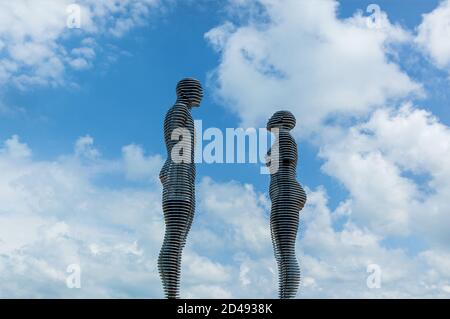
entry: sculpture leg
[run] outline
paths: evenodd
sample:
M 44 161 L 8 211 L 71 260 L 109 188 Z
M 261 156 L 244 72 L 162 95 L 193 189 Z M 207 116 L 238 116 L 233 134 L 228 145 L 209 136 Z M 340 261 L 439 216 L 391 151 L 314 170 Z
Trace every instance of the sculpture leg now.
M 179 289 L 182 252 L 187 232 L 191 211 L 191 203 L 187 201 L 167 201 L 163 203 L 163 207 L 165 222 L 165 235 L 163 244 L 160 253 L 158 261 L 158 266 L 166 297 L 171 299 L 175 298 L 179 298 Z
M 286 218 L 289 222 L 283 224 L 282 231 L 280 232 L 282 237 L 281 240 L 284 242 L 282 255 L 284 265 L 286 273 L 284 280 L 285 280 L 284 287 L 284 298 L 293 298 L 296 296 L 297 292 L 300 282 L 300 270 L 298 262 L 296 256 L 295 247 L 298 229 L 299 221 L 299 212 L 294 207 L 285 212 Z
M 279 298 L 281 299 L 283 295 L 284 287 L 285 270 L 284 263 L 282 263 L 280 253 L 280 246 L 279 248 L 280 240 L 278 239 L 277 232 L 277 228 L 278 230 L 275 214 L 272 214 L 270 220 L 270 227 L 274 253 L 275 259 L 277 263 L 278 271 L 278 280 Z
M 195 188 L 192 192 L 193 196 L 192 204 L 190 206 L 190 212 L 188 218 L 188 220 L 185 233 L 184 236 L 183 243 L 183 247 L 185 246 L 188 235 L 192 226 L 193 221 L 195 212 Z
M 295 253 L 295 246 L 299 221 L 299 212 L 296 210 L 286 206 L 278 210 L 276 206 L 273 211 L 278 212 L 271 215 L 271 226 L 272 230 L 275 254 L 278 263 L 279 277 L 279 288 L 280 286 L 279 295 L 280 299 L 290 298 L 294 298 L 296 295 L 300 281 L 300 270 Z

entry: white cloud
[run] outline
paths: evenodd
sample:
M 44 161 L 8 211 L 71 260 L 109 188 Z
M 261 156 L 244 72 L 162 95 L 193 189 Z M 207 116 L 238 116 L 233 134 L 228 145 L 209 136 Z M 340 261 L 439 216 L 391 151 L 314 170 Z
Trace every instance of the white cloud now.
M 449 208 L 448 201 L 450 194 L 450 169 L 444 159 L 450 157 L 450 129 L 427 111 L 407 105 L 398 110 L 384 109 L 377 110 L 366 123 L 359 124 L 339 134 L 333 131 L 333 137 L 326 137 L 320 154 L 326 160 L 323 169 L 326 173 L 338 179 L 350 191 L 350 201 L 346 203 L 346 209 L 354 220 L 370 228 L 373 232 L 386 235 L 415 234 L 425 235 L 424 240 L 435 245 L 447 246 L 449 240 L 447 227 L 450 223 L 447 212 Z
M 124 161 L 126 176 L 131 180 L 154 180 L 158 175 L 158 173 L 164 163 L 160 155 L 150 156 L 146 157 L 144 154 L 144 150 L 140 146 L 133 144 L 126 146 L 122 148 L 122 152 Z
M 74 1 L 66 0 L 20 0 L 16 1 L 0 1 L 0 84 L 13 84 L 23 89 L 31 85 L 61 85 L 66 82 L 65 73 L 71 69 L 79 70 L 91 67 L 96 55 L 95 50 L 99 48 L 93 37 L 100 38 L 106 35 L 121 37 L 132 28 L 146 24 L 147 18 L 151 11 L 159 7 L 160 1 L 156 0 L 134 0 L 118 1 L 110 0 L 104 1 L 82 0 L 77 2 L 81 9 L 81 29 L 71 29 L 66 26 L 71 14 L 67 9 Z
M 374 298 L 448 297 L 447 287 L 450 274 L 447 266 L 448 252 L 442 251 L 432 243 L 423 253 L 411 254 L 401 248 L 389 248 L 384 242 L 386 237 L 354 221 L 352 215 L 343 221 L 336 211 L 329 209 L 326 192 L 322 187 L 314 191 L 308 191 L 308 199 L 307 206 L 301 214 L 304 227 L 303 234 L 297 244 L 298 255 L 302 269 L 302 286 L 299 297 L 339 298 L 346 297 L 359 298 L 363 297 Z M 212 259 L 226 259 L 229 280 L 223 281 L 220 286 L 234 297 L 247 297 L 262 298 L 275 297 L 277 293 L 277 272 L 270 241 L 268 213 L 269 208 L 256 192 L 249 192 L 248 186 L 234 182 L 222 184 L 206 179 L 200 184 L 208 187 L 201 187 L 200 196 L 201 209 L 197 217 L 197 225 L 193 229 L 193 235 L 207 228 L 215 231 L 222 239 L 222 247 L 214 245 L 215 252 L 209 253 Z M 244 240 L 238 232 L 243 229 L 232 220 L 238 215 L 243 223 L 261 225 L 264 229 L 259 238 L 266 245 L 265 249 L 256 250 L 250 245 L 252 236 Z M 372 263 L 380 266 L 382 273 L 380 289 L 369 289 L 366 284 L 368 273 L 366 267 Z M 227 207 L 225 198 L 233 198 L 232 202 L 246 203 L 239 206 L 232 204 Z M 249 219 L 246 212 L 250 209 L 258 211 Z M 194 241 L 187 246 L 204 249 Z M 220 202 L 214 194 L 222 194 L 224 199 Z M 258 226 L 246 231 L 258 233 Z M 209 241 L 206 237 L 204 245 Z M 211 202 L 217 202 L 209 207 Z
M 201 204 L 202 213 L 206 215 L 205 217 L 212 217 L 216 224 L 208 226 L 222 233 L 222 242 L 225 238 L 230 244 L 236 245 L 234 249 L 249 249 L 255 251 L 262 251 L 270 247 L 270 236 L 264 216 L 266 212 L 267 200 L 264 196 L 257 194 L 251 184 L 242 185 L 237 182 L 221 183 L 217 183 L 209 178 L 204 178 L 200 184 L 199 193 L 202 199 Z
M 197 298 L 206 299 L 229 299 L 233 297 L 230 292 L 220 286 L 216 285 L 210 285 L 198 284 L 200 285 L 193 286 L 187 289 L 186 298 L 193 299 L 199 299 Z
M 245 125 L 265 125 L 268 118 L 274 111 L 284 108 L 291 109 L 298 118 L 300 127 L 308 131 L 313 130 L 331 116 L 339 115 L 350 116 L 366 115 L 371 109 L 393 99 L 401 98 L 421 91 L 420 86 L 409 78 L 395 62 L 390 62 L 388 57 L 391 52 L 391 44 L 398 44 L 410 40 L 411 35 L 400 27 L 390 23 L 385 14 L 381 15 L 384 28 L 368 28 L 367 20 L 359 12 L 350 18 L 343 20 L 336 17 L 337 2 L 333 0 L 278 1 L 262 0 L 255 2 L 237 1 L 237 11 L 247 12 L 250 16 L 234 25 L 230 22 L 209 31 L 205 36 L 221 54 L 220 64 L 212 75 L 218 97 L 223 100 L 230 109 L 239 115 Z M 259 11 L 254 9 L 256 4 L 260 5 Z
M 443 0 L 437 8 L 431 12 L 423 15 L 422 23 L 417 27 L 418 33 L 415 41 L 431 58 L 436 65 L 441 68 L 450 68 L 450 62 L 450 0 Z
M 163 222 L 161 214 L 159 189 L 152 186 L 144 188 L 129 188 L 125 186 L 117 189 L 111 189 L 97 185 L 98 178 L 109 173 L 110 162 L 120 162 L 113 167 L 124 167 L 123 159 L 111 160 L 101 159 L 97 152 L 93 158 L 93 139 L 89 137 L 80 138 L 76 144 L 77 154 L 63 156 L 49 162 L 34 160 L 27 145 L 22 143 L 16 136 L 6 141 L 0 155 L 0 167 L 4 172 L 0 180 L 0 198 L 2 202 L 0 213 L 0 288 L 2 297 L 145 297 L 162 295 L 156 268 L 156 258 L 162 239 Z M 67 266 L 74 263 L 80 264 L 82 271 L 82 289 L 68 289 L 65 284 Z M 81 153 L 89 155 L 90 161 L 82 161 Z M 104 165 L 104 169 L 97 169 L 98 165 Z
M 323 189 L 319 189 L 309 194 L 309 201 L 304 213 L 305 222 L 307 226 L 304 236 L 299 243 L 300 257 L 302 268 L 302 274 L 306 281 L 303 286 L 302 296 L 306 297 L 359 298 L 406 298 L 429 297 L 448 297 L 441 285 L 448 283 L 449 270 L 442 265 L 438 268 L 421 255 L 411 256 L 400 248 L 386 248 L 383 243 L 384 237 L 376 235 L 369 230 L 356 225 L 350 220 L 337 230 L 337 223 L 333 221 L 334 212 L 330 210 L 327 204 L 327 195 Z M 370 289 L 366 284 L 367 277 L 371 274 L 367 272 L 367 265 L 376 264 L 381 268 L 381 287 L 377 289 Z M 440 258 L 444 258 L 441 251 L 434 249 L 433 253 Z M 438 273 L 439 268 L 444 271 Z
M 0 199 L 2 203 L 0 211 L 0 295 L 7 297 L 162 297 L 162 290 L 157 270 L 156 261 L 162 241 L 164 226 L 162 217 L 160 188 L 152 184 L 130 184 L 124 180 L 123 185 L 110 188 L 98 183 L 104 177 L 114 174 L 127 178 L 127 166 L 132 164 L 125 151 L 119 159 L 109 160 L 102 157 L 95 147 L 93 137 L 85 136 L 77 140 L 73 154 L 64 155 L 50 161 L 38 161 L 33 158 L 28 146 L 15 137 L 8 140 L 0 153 L 0 167 L 4 173 L 0 179 Z M 252 296 L 255 285 L 259 290 L 255 295 L 270 296 L 273 290 L 273 274 L 266 265 L 274 266 L 272 257 L 254 261 L 248 256 L 270 253 L 270 241 L 264 240 L 269 247 L 263 247 L 261 239 L 267 237 L 268 231 L 265 218 L 264 202 L 250 186 L 236 183 L 222 185 L 207 179 L 201 183 L 200 189 L 208 187 L 239 197 L 229 208 L 212 214 L 211 200 L 203 190 L 199 200 L 199 208 L 191 236 L 185 251 L 183 266 L 182 295 L 188 297 L 227 298 L 235 296 Z M 69 264 L 79 264 L 82 270 L 81 289 L 68 289 L 65 284 L 67 274 L 66 269 Z M 220 238 L 219 242 L 226 251 L 224 256 L 220 250 L 210 255 L 204 248 L 211 242 L 198 243 L 204 233 L 217 234 Z M 251 281 L 257 283 L 242 289 L 239 285 L 239 268 L 244 264 L 254 271 L 248 275 Z M 142 155 L 143 150 L 135 145 L 128 145 L 123 150 L 132 150 Z M 245 217 L 245 225 L 238 225 L 238 215 Z M 233 249 L 240 245 L 240 249 L 223 259 Z M 241 227 L 248 232 L 244 235 L 240 235 Z M 142 176 L 148 176 L 149 172 L 144 168 Z M 226 219 L 218 213 L 227 214 L 231 219 Z M 214 227 L 222 223 L 221 229 Z M 229 235 L 228 242 L 222 240 Z M 227 234 L 221 232 L 233 229 Z M 23 159 L 19 161 L 13 154 Z
M 427 250 L 418 254 L 410 254 L 402 248 L 389 248 L 384 242 L 388 237 L 358 221 L 355 213 L 348 215 L 342 213 L 342 209 L 331 210 L 328 205 L 326 192 L 322 187 L 314 191 L 308 191 L 307 207 L 301 212 L 303 227 L 302 235 L 297 244 L 298 255 L 302 269 L 302 286 L 299 297 L 339 298 L 346 297 L 360 298 L 437 297 L 448 297 L 445 287 L 448 283 L 449 270 L 440 260 L 448 255 L 432 242 Z M 226 256 L 232 256 L 226 258 L 229 280 L 221 283 L 221 287 L 235 297 L 253 297 L 260 298 L 275 297 L 277 293 L 276 266 L 270 241 L 267 198 L 254 191 L 250 187 L 236 182 L 226 183 L 217 183 L 208 178 L 200 183 L 200 208 L 192 235 L 195 239 L 187 245 L 206 252 L 210 237 L 205 237 L 202 246 L 196 237 L 197 233 L 204 234 L 206 229 L 212 229 L 220 238 L 220 246 L 214 239 L 212 244 L 215 249 L 207 254 L 213 259 L 222 259 Z M 366 267 L 371 264 L 380 265 L 382 272 L 382 287 L 378 289 L 369 289 L 366 284 L 368 274 Z M 265 246 L 257 250 L 252 244 L 254 236 Z M 346 205 L 351 206 L 350 199 Z M 255 226 L 248 228 L 246 224 Z M 244 230 L 247 235 L 241 235 Z M 249 211 L 255 212 L 249 215 Z
M 81 137 L 76 141 L 75 146 L 75 154 L 80 157 L 85 157 L 89 159 L 94 159 L 99 157 L 100 156 L 100 152 L 96 149 L 93 147 L 94 141 L 92 137 L 88 135 Z
M 3 173 L 0 178 L 0 289 L 1 297 L 162 297 L 162 290 L 157 271 L 156 262 L 163 236 L 163 224 L 160 189 L 151 185 L 142 186 L 124 184 L 113 189 L 97 184 L 99 178 L 112 173 L 127 177 L 123 158 L 108 160 L 98 156 L 87 161 L 75 154 L 62 156 L 50 161 L 38 161 L 27 155 L 26 160 L 18 161 L 10 156 L 10 148 L 6 145 L 0 153 L 0 167 Z M 297 245 L 303 274 L 303 287 L 300 297 L 448 297 L 449 276 L 449 252 L 431 244 L 423 251 L 413 257 L 401 249 L 384 247 L 383 241 L 385 237 L 353 220 L 355 214 L 346 215 L 329 209 L 325 190 L 321 188 L 308 192 L 308 204 L 302 213 L 305 229 Z M 236 182 L 220 183 L 207 178 L 199 182 L 198 210 L 184 255 L 182 269 L 182 296 L 191 298 L 264 298 L 276 296 L 277 277 L 269 230 L 269 205 L 266 196 L 255 191 L 252 186 Z M 382 272 L 382 289 L 368 289 L 366 285 L 366 266 L 373 263 L 380 265 Z M 81 289 L 68 289 L 65 285 L 67 265 L 80 264 L 82 270 Z M 90 148 L 94 148 L 93 139 L 85 138 L 79 139 Z M 26 145 L 13 138 L 16 148 L 29 149 Z M 419 111 L 404 111 L 406 119 Z M 398 116 L 387 118 L 393 122 L 400 121 Z
M 183 256 L 183 262 L 185 263 L 185 267 L 183 267 L 183 275 L 187 283 L 198 283 L 200 282 L 205 284 L 218 283 L 223 283 L 229 281 L 230 277 L 230 270 L 226 267 L 217 262 L 213 262 L 207 258 L 188 252 Z
M 89 67 L 89 63 L 85 59 L 81 58 L 77 58 L 72 60 L 68 63 L 75 69 L 78 70 L 86 69 Z
M 25 159 L 30 157 L 32 152 L 31 151 L 29 147 L 25 144 L 24 144 L 19 141 L 19 137 L 17 135 L 13 135 L 10 139 L 6 140 L 4 144 L 4 148 L 1 151 L 1 153 L 14 159 Z
M 0 152 L 0 167 L 3 172 L 0 178 L 0 199 L 2 203 L 0 210 L 0 296 L 5 297 L 40 297 L 44 298 L 77 297 L 97 298 L 116 297 L 148 297 L 159 298 L 163 296 L 156 263 L 163 236 L 164 226 L 161 208 L 161 197 L 160 188 L 154 184 L 134 184 L 126 181 L 129 174 L 128 166 L 156 156 L 141 157 L 144 153 L 140 147 L 132 144 L 122 148 L 138 154 L 137 160 L 124 151 L 119 159 L 105 159 L 95 147 L 93 138 L 89 136 L 80 137 L 76 142 L 73 154 L 67 154 L 48 161 L 34 160 L 30 148 L 15 136 L 6 141 Z M 243 257 L 235 257 L 238 261 L 220 259 L 220 254 L 210 257 L 203 248 L 211 243 L 198 244 L 198 240 L 190 240 L 185 252 L 183 266 L 182 295 L 186 297 L 227 298 L 251 293 L 253 287 L 243 290 L 236 286 L 239 276 L 239 265 L 243 262 L 252 263 Z M 244 188 L 247 194 L 233 205 L 234 213 L 249 216 L 250 220 L 263 227 L 264 211 L 260 206 L 261 199 L 255 199 L 256 193 L 248 186 L 236 184 L 229 191 L 241 194 Z M 219 234 L 221 244 L 229 244 L 223 242 L 222 229 L 216 230 L 213 225 L 224 222 L 223 217 L 199 209 L 191 237 L 199 239 L 203 233 Z M 82 270 L 81 289 L 67 289 L 65 281 L 67 276 L 66 267 L 71 264 L 79 264 Z M 123 182 L 113 188 L 103 186 L 101 179 L 112 175 L 123 177 Z M 249 233 L 245 238 L 250 240 L 248 247 L 260 247 L 254 239 L 259 238 L 261 230 L 248 229 Z M 236 228 L 231 239 L 233 248 L 243 241 Z M 144 164 L 144 169 L 135 172 L 135 177 L 150 177 L 149 167 Z M 225 190 L 227 185 L 222 186 L 206 179 L 203 183 Z M 236 217 L 231 219 L 230 229 L 238 227 Z M 266 261 L 251 267 L 264 267 Z M 254 206 L 244 206 L 247 200 L 252 202 Z M 245 244 L 239 254 L 248 250 Z M 203 207 L 203 200 L 199 199 L 199 206 Z M 203 225 L 202 215 L 208 222 Z M 250 213 L 247 208 L 257 209 Z M 259 280 L 262 286 L 265 280 Z

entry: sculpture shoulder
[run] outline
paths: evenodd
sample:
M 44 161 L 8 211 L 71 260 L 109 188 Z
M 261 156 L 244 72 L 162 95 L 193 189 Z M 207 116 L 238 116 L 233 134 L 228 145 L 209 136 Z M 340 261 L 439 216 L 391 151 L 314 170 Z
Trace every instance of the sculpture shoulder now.
M 180 103 L 176 103 L 171 107 L 167 113 L 167 115 L 173 115 L 186 116 L 190 115 L 190 110 L 186 104 Z
M 180 103 L 177 103 L 169 109 L 166 115 L 165 120 L 165 125 L 173 127 L 182 126 L 191 116 L 189 108 L 185 105 Z

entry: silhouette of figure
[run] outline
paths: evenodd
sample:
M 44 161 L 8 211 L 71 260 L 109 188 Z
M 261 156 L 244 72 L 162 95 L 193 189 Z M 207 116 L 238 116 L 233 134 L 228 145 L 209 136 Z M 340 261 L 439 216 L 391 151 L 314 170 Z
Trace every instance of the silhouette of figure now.
M 168 112 L 164 121 L 164 137 L 167 149 L 168 157 L 160 173 L 160 179 L 163 186 L 163 208 L 165 223 L 165 235 L 158 261 L 158 267 L 166 298 L 173 299 L 179 297 L 180 272 L 182 253 L 193 219 L 195 211 L 195 181 L 196 173 L 194 159 L 194 150 L 195 136 L 194 123 L 191 113 L 192 107 L 199 107 L 203 96 L 203 91 L 199 80 L 187 78 L 179 82 L 176 89 L 177 99 L 176 103 Z
M 266 128 L 270 131 L 279 130 L 273 147 L 268 153 L 268 160 L 267 165 L 276 168 L 269 168 L 271 174 L 270 189 L 269 193 L 272 203 L 270 220 L 271 234 L 275 257 L 278 265 L 279 281 L 279 299 L 295 298 L 300 282 L 300 269 L 295 254 L 295 246 L 299 222 L 299 213 L 304 207 L 306 200 L 306 194 L 301 186 L 296 179 L 296 169 L 298 157 L 297 152 L 297 144 L 289 132 L 296 126 L 296 120 L 293 114 L 288 111 L 278 111 L 269 120 Z M 274 160 L 278 160 L 278 165 L 272 165 Z

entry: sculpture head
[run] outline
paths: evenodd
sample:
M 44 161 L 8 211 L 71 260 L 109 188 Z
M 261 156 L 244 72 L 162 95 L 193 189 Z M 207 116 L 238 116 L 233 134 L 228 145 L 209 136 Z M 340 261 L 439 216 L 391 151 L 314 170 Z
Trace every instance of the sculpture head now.
M 296 123 L 296 119 L 294 115 L 291 112 L 287 111 L 279 111 L 275 113 L 274 113 L 272 117 L 269 120 L 267 124 L 267 130 L 271 131 L 274 127 L 279 129 L 284 128 L 284 129 L 291 130 L 295 127 Z
M 186 78 L 178 82 L 176 89 L 177 96 L 178 100 L 185 103 L 190 107 L 199 107 L 203 97 L 203 90 L 200 82 L 193 78 Z

